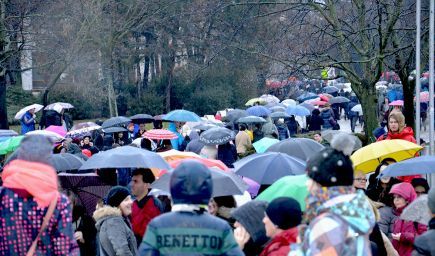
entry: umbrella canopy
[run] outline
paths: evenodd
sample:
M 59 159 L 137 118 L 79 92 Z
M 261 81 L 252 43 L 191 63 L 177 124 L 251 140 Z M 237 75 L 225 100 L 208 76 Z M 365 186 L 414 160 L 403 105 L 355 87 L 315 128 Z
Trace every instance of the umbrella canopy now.
M 111 186 L 107 184 L 95 173 L 77 174 L 63 173 L 59 173 L 58 175 L 61 187 L 63 191 L 70 191 L 75 194 L 85 208 L 87 213 L 91 216 L 95 210 L 96 205 L 100 199 L 104 198 L 108 191 L 110 190 Z
M 118 126 L 119 127 L 113 126 L 115 127 L 110 127 L 102 129 L 103 132 L 106 133 L 112 133 L 125 132 L 129 131 L 126 128 Z
M 396 101 L 391 101 L 393 102 L 389 103 L 389 106 L 402 106 L 404 105 L 404 101 L 402 100 L 394 100 Z
M 215 127 L 217 128 L 212 128 L 200 134 L 200 141 L 206 144 L 207 145 L 220 145 L 224 144 L 228 142 L 234 138 L 234 133 L 230 130 L 226 128 L 220 127 Z
M 321 101 L 329 102 L 329 99 L 333 97 L 326 96 L 330 94 L 319 94 L 319 97 Z
M 23 136 L 13 136 L 15 137 L 11 137 L 1 142 L 0 143 L 0 155 L 5 155 L 16 150 L 19 146 L 21 142 L 21 140 L 25 137 Z
M 234 163 L 235 171 L 236 174 L 247 177 L 261 184 L 271 184 L 280 178 L 289 175 L 297 175 L 305 173 L 305 162 L 297 158 L 292 157 L 282 153 L 274 152 L 268 152 L 266 153 L 258 154 L 254 154 L 244 158 Z
M 310 110 L 302 106 L 298 105 L 296 106 L 290 106 L 286 109 L 286 113 L 290 115 L 301 116 L 306 116 L 311 115 L 311 114 Z
M 297 104 L 297 102 L 295 100 L 291 99 L 286 99 L 281 102 L 281 103 L 285 105 L 286 107 L 291 106 L 296 106 Z
M 157 153 L 167 161 L 174 161 L 182 159 L 201 158 L 201 156 L 193 152 L 181 151 L 180 151 L 172 149 L 167 151 Z
M 154 117 L 148 114 L 137 114 L 135 115 L 130 117 L 133 123 L 138 124 L 146 123 L 150 123 L 154 121 Z
M 315 109 L 317 108 L 312 105 L 308 103 L 304 102 L 300 104 L 297 106 L 300 106 L 305 108 L 309 110 L 310 112 L 310 113 Z
M 287 176 L 281 178 L 275 182 L 269 187 L 265 190 L 259 195 L 257 196 L 255 200 L 261 200 L 265 201 L 270 202 L 279 197 L 290 197 L 298 201 L 301 207 L 301 211 L 305 211 L 305 199 L 308 195 L 308 189 L 306 185 L 308 178 L 304 173 L 303 175 Z
M 129 124 L 132 120 L 126 117 L 122 116 L 117 116 L 119 117 L 114 117 L 110 118 L 103 122 L 103 123 L 101 126 L 103 129 L 115 126 L 121 126 Z
M 272 112 L 269 109 L 263 106 L 254 106 L 247 109 L 246 108 L 246 112 L 250 115 L 255 116 L 270 116 L 268 115 Z
M 237 122 L 238 123 L 252 124 L 255 123 L 267 123 L 267 122 L 264 118 L 257 116 L 246 116 L 248 117 L 243 117 L 238 119 Z
M 202 131 L 205 131 L 209 129 L 217 127 L 217 125 L 209 123 L 201 123 L 193 127 L 194 129 Z
M 266 100 L 262 99 L 257 97 L 258 98 L 253 98 L 249 100 L 245 103 L 245 106 L 252 106 L 256 104 L 257 103 L 263 105 L 267 104 Z
M 18 133 L 13 130 L 0 129 L 0 138 L 6 137 L 7 138 L 15 136 L 18 136 Z
M 46 110 L 54 110 L 60 113 L 62 109 L 70 109 L 75 107 L 72 104 L 68 103 L 61 102 L 57 102 L 48 105 L 43 109 Z
M 435 173 L 435 169 L 433 168 L 435 165 L 435 156 L 426 155 L 426 156 L 415 157 L 410 159 L 395 163 L 388 165 L 388 167 L 380 173 L 379 177 L 387 176 L 388 177 L 406 176 L 410 175 L 423 174 Z
M 312 156 L 323 149 L 324 146 L 317 142 L 311 139 L 305 138 L 290 138 L 281 141 L 275 144 L 268 148 L 266 152 L 279 152 L 284 153 L 290 156 L 298 158 L 304 161 L 306 161 Z
M 260 96 L 260 100 L 261 99 L 265 100 L 268 104 L 271 103 L 279 103 L 280 101 L 276 96 L 269 94 L 264 94 Z
M 363 115 L 363 112 L 361 104 L 358 104 L 351 108 L 351 111 L 357 112 L 360 114 L 358 115 Z
M 68 153 L 62 153 L 58 154 L 53 154 L 51 157 L 51 162 L 54 168 L 59 172 L 63 172 L 73 170 L 77 170 L 83 165 L 84 161 L 78 157 L 72 154 Z
M 100 127 L 100 126 L 93 122 L 83 122 L 81 123 L 75 124 L 71 129 L 71 131 L 76 130 L 82 129 L 85 128 L 96 127 Z
M 54 142 L 58 142 L 64 139 L 64 137 L 55 132 L 46 130 L 33 130 L 35 131 L 31 131 L 25 134 L 25 136 L 37 135 L 41 135 L 46 137 L 50 139 L 50 140 Z
M 262 153 L 266 152 L 267 149 L 271 146 L 279 142 L 279 140 L 266 137 L 265 137 L 261 139 L 254 143 L 253 142 L 253 147 L 254 147 L 257 153 Z
M 59 126 L 51 125 L 44 130 L 49 131 L 56 133 L 61 136 L 64 137 L 65 137 L 67 133 L 64 127 L 63 126 Z
M 282 106 L 273 106 L 275 107 L 271 107 L 270 110 L 273 112 L 271 113 L 278 112 L 284 112 L 286 108 Z
M 423 91 L 425 92 L 421 92 L 420 95 L 420 101 L 423 102 L 429 102 L 429 92 L 427 91 Z
M 249 116 L 249 114 L 245 111 L 247 110 L 235 109 L 230 111 L 229 111 L 226 116 L 225 119 L 229 121 L 230 122 L 236 122 L 239 118 Z
M 223 162 L 219 160 L 203 158 L 199 157 L 193 157 L 189 159 L 193 159 L 200 162 L 210 168 L 215 167 L 219 169 L 224 171 L 228 170 L 228 168 Z M 171 161 L 168 161 L 169 165 L 173 168 L 175 168 L 181 163 L 185 160 L 190 158 L 186 158 L 182 159 L 175 160 Z
M 124 147 L 119 147 L 105 151 L 92 155 L 82 166 L 80 170 L 96 169 L 111 168 L 150 168 L 169 169 L 170 167 L 162 157 L 156 153 L 139 148 L 131 146 L 122 146 Z
M 273 119 L 284 118 L 290 118 L 290 115 L 284 112 L 275 112 L 271 113 L 270 117 Z
M 323 91 L 324 92 L 330 94 L 338 92 L 340 90 L 335 86 L 327 86 L 322 89 Z
M 67 132 L 66 137 L 72 137 L 70 138 L 81 137 L 86 135 L 90 135 L 92 131 L 97 130 L 101 128 L 101 126 L 95 125 L 97 126 L 85 127 L 80 129 L 74 130 L 70 130 L 72 131 Z
M 193 112 L 185 110 L 174 110 L 170 112 L 163 117 L 163 120 L 170 121 L 187 122 L 191 121 L 192 122 L 198 122 L 202 121 L 200 117 L 196 114 Z
M 317 101 L 310 101 L 309 103 L 316 106 L 323 106 L 327 104 L 328 102 L 320 100 L 315 100 Z
M 344 131 L 338 130 L 324 130 L 326 131 L 322 131 L 321 134 L 323 138 L 324 139 L 329 142 L 331 142 L 334 137 L 337 136 L 343 135 L 350 136 L 355 142 L 355 144 L 353 150 L 354 152 L 362 147 L 362 143 L 360 139 L 356 136 Z
M 248 189 L 248 185 L 238 176 L 231 172 L 227 172 L 210 168 L 211 175 L 212 179 L 213 187 L 212 197 L 232 195 L 241 195 Z M 170 181 L 171 173 L 166 173 L 153 183 L 152 182 L 151 187 L 155 189 L 160 189 L 164 191 L 170 192 Z
M 166 140 L 177 139 L 178 137 L 175 133 L 165 129 L 153 129 L 145 132 L 142 136 L 149 139 L 162 140 Z
M 302 102 L 306 100 L 317 98 L 318 96 L 317 94 L 309 92 L 305 92 L 296 98 L 300 102 Z
M 35 113 L 39 111 L 43 108 L 43 105 L 37 104 L 34 104 L 27 106 L 23 108 L 17 112 L 14 118 L 17 120 L 20 120 L 24 114 L 28 111 L 32 109 L 35 109 Z
M 376 168 L 383 160 L 387 158 L 391 158 L 397 161 L 400 161 L 414 157 L 416 153 L 420 151 L 422 147 L 414 143 L 404 140 L 385 140 L 373 143 L 358 150 L 352 154 L 351 159 L 354 165 L 355 170 L 359 170 L 365 173 L 373 172 Z
M 421 195 L 415 200 L 411 203 L 405 208 L 400 216 L 401 219 L 409 221 L 416 222 L 420 223 L 427 226 L 432 217 L 430 213 L 431 212 L 428 206 L 428 195 Z
M 336 96 L 338 97 L 334 97 L 329 100 L 330 105 L 331 104 L 333 104 L 346 103 L 351 101 L 347 98 L 342 96 Z

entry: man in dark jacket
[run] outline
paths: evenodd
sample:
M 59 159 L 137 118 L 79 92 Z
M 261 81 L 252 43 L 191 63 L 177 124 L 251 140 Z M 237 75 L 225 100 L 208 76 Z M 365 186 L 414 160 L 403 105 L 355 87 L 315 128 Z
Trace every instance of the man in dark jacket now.
M 435 238 L 435 188 L 433 188 L 429 190 L 428 197 L 428 205 L 430 210 L 432 214 L 432 218 L 429 222 L 429 230 L 425 233 L 415 238 L 414 245 L 414 250 L 412 255 L 414 256 L 425 255 L 435 255 L 435 242 L 434 244 Z
M 322 126 L 324 123 L 323 119 L 320 116 L 320 111 L 317 109 L 315 109 L 312 111 L 312 115 L 309 124 L 309 131 L 320 131 Z
M 234 238 L 231 228 L 227 222 L 207 213 L 206 208 L 211 197 L 213 188 L 210 171 L 207 167 L 196 161 L 191 160 L 182 162 L 173 172 L 170 181 L 170 187 L 172 199 L 174 204 L 170 213 L 166 213 L 152 220 L 149 224 L 141 245 L 139 249 L 139 255 L 244 255 L 238 246 Z

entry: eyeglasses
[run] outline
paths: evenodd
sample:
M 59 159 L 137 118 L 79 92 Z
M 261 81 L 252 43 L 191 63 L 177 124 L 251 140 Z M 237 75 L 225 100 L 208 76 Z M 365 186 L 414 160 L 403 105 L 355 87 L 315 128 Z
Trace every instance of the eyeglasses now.
M 367 182 L 367 179 L 365 178 L 355 178 L 354 180 L 361 182 L 364 182 L 362 181 Z

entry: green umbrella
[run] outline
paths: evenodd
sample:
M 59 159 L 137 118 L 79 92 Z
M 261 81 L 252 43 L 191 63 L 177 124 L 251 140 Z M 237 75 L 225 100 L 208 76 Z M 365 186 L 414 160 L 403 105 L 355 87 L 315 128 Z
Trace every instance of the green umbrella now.
M 258 141 L 254 143 L 253 142 L 253 147 L 254 147 L 257 153 L 263 153 L 271 146 L 279 142 L 279 140 L 266 137 Z
M 0 143 L 0 155 L 4 155 L 14 151 L 14 150 L 18 148 L 21 142 L 21 140 L 25 137 L 23 136 L 15 136 L 1 142 Z
M 304 173 L 304 175 L 288 176 L 283 177 L 278 180 L 256 197 L 256 200 L 262 200 L 270 202 L 279 197 L 289 197 L 293 198 L 299 202 L 303 211 L 305 210 L 305 199 L 308 194 L 308 189 L 306 185 L 308 178 Z

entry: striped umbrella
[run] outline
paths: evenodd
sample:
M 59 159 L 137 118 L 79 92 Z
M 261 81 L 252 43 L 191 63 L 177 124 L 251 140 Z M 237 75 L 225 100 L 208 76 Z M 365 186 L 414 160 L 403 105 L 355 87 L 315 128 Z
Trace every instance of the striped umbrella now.
M 158 139 L 162 140 L 169 139 L 175 139 L 179 137 L 174 133 L 168 130 L 162 129 L 153 129 L 146 131 L 143 135 L 143 137 L 150 139 Z

